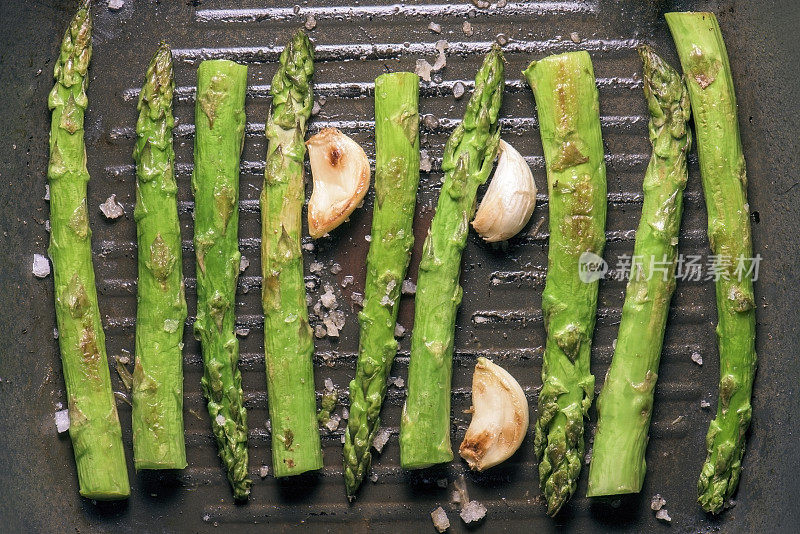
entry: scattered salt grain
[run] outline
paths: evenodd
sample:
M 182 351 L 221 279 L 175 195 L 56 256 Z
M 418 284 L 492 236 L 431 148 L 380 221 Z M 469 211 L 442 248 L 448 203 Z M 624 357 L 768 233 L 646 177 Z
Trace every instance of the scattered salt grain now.
M 330 392 L 334 391 L 335 388 L 331 378 L 326 378 L 324 381 L 324 386 L 326 391 Z
M 333 322 L 333 321 L 330 317 L 326 317 L 323 322 L 327 331 L 327 336 L 333 338 L 339 338 L 339 330 Z
M 570 34 L 570 38 L 572 41 L 573 42 L 577 44 L 581 42 L 581 40 L 578 33 L 576 32 L 571 32 Z
M 346 440 L 346 438 L 344 432 L 341 436 L 341 443 L 344 444 Z
M 338 429 L 341 418 L 338 414 L 331 414 L 330 418 L 325 425 L 328 430 L 332 432 Z
M 507 0 L 497 0 L 495 7 L 499 9 L 502 8 L 506 7 L 507 3 Z
M 304 250 L 310 252 L 314 251 L 315 247 L 314 243 L 313 242 L 303 243 L 302 248 Z
M 434 33 L 438 34 L 441 33 L 442 29 L 441 25 L 437 23 L 433 22 L 429 22 L 428 29 Z
M 304 25 L 307 30 L 312 30 L 316 27 L 317 23 L 316 19 L 313 15 L 309 15 L 306 19 Z
M 323 268 L 323 264 L 319 262 L 312 262 L 309 267 L 309 271 L 312 273 L 317 274 L 322 272 Z
M 325 327 L 319 324 L 315 326 L 314 330 L 314 334 L 316 338 L 321 338 L 325 337 L 327 333 Z
M 54 339 L 58 339 L 59 337 L 59 332 L 57 328 L 53 328 L 53 337 Z
M 342 412 L 341 418 L 344 420 L 348 420 L 349 418 L 349 411 L 347 407 L 343 407 Z
M 405 279 L 402 283 L 401 288 L 401 293 L 405 295 L 414 295 L 416 292 L 416 284 L 409 279 Z
M 99 205 L 99 207 L 104 216 L 108 219 L 116 219 L 120 217 L 124 214 L 124 210 L 121 204 L 116 202 L 116 195 L 112 194 L 111 196 L 107 198 L 105 202 Z
M 432 65 L 428 61 L 424 59 L 417 59 L 414 72 L 424 81 L 430 82 L 431 80 Z
M 371 234 L 368 234 L 364 236 L 366 242 L 371 242 L 372 238 Z
M 462 25 L 462 30 L 464 34 L 468 36 L 472 36 L 474 32 L 471 23 L 467 21 L 464 21 Z
M 370 474 L 369 478 L 371 482 L 376 483 L 377 483 L 378 479 L 378 477 L 377 473 L 374 472 Z
M 662 509 L 666 504 L 666 500 L 659 494 L 654 494 L 651 500 L 651 510 L 658 511 Z
M 439 120 L 434 115 L 430 114 L 425 114 L 422 118 L 422 122 L 426 129 L 433 130 L 439 126 Z
M 235 334 L 240 337 L 247 337 L 250 332 L 250 328 L 240 327 L 235 329 Z
M 487 510 L 483 504 L 477 501 L 471 500 L 461 509 L 460 516 L 466 524 L 480 521 L 485 517 Z
M 363 294 L 358 292 L 354 292 L 352 293 L 351 294 L 351 299 L 356 305 L 363 306 Z
M 693 352 L 691 356 L 691 360 L 698 365 L 701 366 L 703 365 L 703 360 L 701 355 L 697 352 Z
M 436 59 L 432 67 L 432 71 L 437 72 L 446 66 L 446 57 L 445 50 L 449 47 L 449 43 L 445 40 L 438 40 L 435 45 L 438 54 Z
M 430 514 L 435 527 L 439 533 L 444 533 L 450 526 L 449 518 L 443 508 L 441 506 L 432 511 Z
M 62 433 L 68 430 L 70 426 L 69 413 L 69 409 L 64 409 L 55 412 L 54 416 L 55 418 L 55 422 L 58 433 Z
M 249 259 L 245 256 L 243 254 L 240 258 L 240 264 L 239 268 L 240 272 L 243 272 L 249 267 L 250 263 Z
M 51 224 L 49 218 L 47 221 L 46 219 L 44 223 L 45 229 L 48 232 L 52 231 L 51 230 Z
M 394 334 L 395 337 L 400 338 L 404 337 L 405 333 L 405 329 L 402 325 L 398 323 L 395 327 Z
M 315 116 L 319 114 L 321 110 L 321 106 L 316 100 L 313 104 L 311 112 L 311 116 Z
M 335 295 L 332 290 L 332 286 L 326 285 L 325 288 L 325 292 L 320 297 L 320 301 L 323 306 L 328 309 L 334 309 L 338 307 L 337 299 Z
M 269 473 L 269 467 L 265 465 L 262 465 L 259 469 L 259 476 L 263 479 L 267 477 Z
M 710 408 L 711 404 L 711 403 L 706 400 L 701 400 L 700 405 L 701 409 L 706 409 Z
M 487 0 L 472 0 L 473 5 L 478 8 L 481 9 L 486 9 L 490 7 L 490 2 Z
M 50 274 L 51 270 L 50 264 L 48 258 L 40 254 L 34 254 L 33 262 L 32 267 L 32 271 L 33 275 L 39 278 L 45 278 Z
M 456 99 L 460 99 L 465 93 L 465 87 L 463 83 L 459 81 L 453 85 L 453 90 L 452 90 L 454 98 Z
M 216 423 L 221 426 L 224 426 L 226 421 L 226 419 L 224 415 L 220 414 L 218 414 L 215 418 Z
M 388 295 L 384 295 L 379 303 L 383 306 L 393 306 L 395 302 L 391 299 L 390 299 Z
M 350 275 L 346 275 L 343 280 L 341 284 L 342 287 L 345 288 L 354 283 L 354 277 Z
M 345 317 L 344 313 L 340 310 L 333 310 L 329 315 L 329 317 L 332 321 L 336 328 L 340 330 L 344 327 L 345 323 Z
M 376 435 L 372 442 L 372 446 L 379 454 L 383 450 L 391 435 L 391 431 L 383 427 Z
M 44 200 L 49 201 L 50 199 L 50 189 L 49 184 L 45 184 L 45 191 Z
M 108 0 L 107 6 L 110 11 L 117 11 L 121 10 L 124 6 L 124 0 Z
M 332 264 L 329 270 L 330 270 L 331 274 L 335 274 L 333 275 L 339 274 L 342 270 L 341 264 L 335 263 L 333 264 Z
M 265 422 L 265 427 L 267 431 L 267 432 L 271 433 L 271 420 L 269 419 L 268 418 Z
M 427 150 L 421 149 L 420 152 L 420 170 L 424 172 L 430 172 L 432 167 L 431 160 Z
M 656 512 L 655 517 L 659 520 L 666 522 L 671 522 L 671 518 L 666 508 L 662 508 Z

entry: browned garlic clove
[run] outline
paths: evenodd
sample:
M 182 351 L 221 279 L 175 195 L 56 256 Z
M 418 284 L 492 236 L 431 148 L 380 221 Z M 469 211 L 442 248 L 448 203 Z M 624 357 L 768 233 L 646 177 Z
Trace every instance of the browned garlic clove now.
M 363 199 L 369 186 L 370 178 L 370 167 L 366 154 L 360 145 L 335 128 L 325 128 L 305 142 L 308 150 L 312 174 L 313 188 L 308 207 L 308 220 L 309 232 L 312 238 L 319 238 L 340 225 L 350 215 Z
M 529 413 L 527 400 L 521 386 L 507 371 L 485 358 L 479 357 L 473 374 L 472 393 L 473 415 L 464 439 L 459 448 L 459 453 L 467 462 L 471 469 L 481 471 L 494 466 L 509 458 L 520 446 L 526 434 L 529 423 Z
M 499 140 L 499 154 L 497 167 L 472 223 L 473 228 L 488 242 L 504 241 L 514 236 L 526 225 L 534 210 L 537 190 L 531 170 L 521 154 L 505 141 Z

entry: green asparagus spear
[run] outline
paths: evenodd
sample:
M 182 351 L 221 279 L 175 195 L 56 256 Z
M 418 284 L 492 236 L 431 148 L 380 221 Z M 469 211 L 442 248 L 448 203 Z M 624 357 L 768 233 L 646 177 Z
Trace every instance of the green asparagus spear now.
M 478 187 L 486 181 L 497 153 L 500 131 L 498 119 L 504 85 L 504 58 L 498 46 L 494 46 L 476 75 L 474 92 L 468 104 L 464 118 L 446 143 L 442 166 L 445 176 L 432 224 L 423 247 L 423 257 L 420 263 L 415 304 L 415 315 L 408 383 L 408 397 L 402 413 L 400 439 L 401 466 L 405 469 L 415 469 L 450 461 L 453 457 L 450 438 L 450 400 L 453 345 L 456 314 L 462 298 L 462 289 L 459 284 L 462 253 L 466 243 L 470 220 L 474 212 Z
M 297 31 L 280 56 L 280 65 L 273 79 L 270 91 L 273 99 L 266 125 L 267 149 L 264 187 L 261 195 L 262 233 L 262 299 L 265 318 L 265 347 L 267 388 L 272 435 L 273 472 L 276 477 L 295 475 L 322 468 L 321 448 L 317 421 L 313 366 L 313 343 L 308 317 L 300 243 L 301 227 L 301 214 L 304 197 L 303 162 L 306 151 L 304 141 L 306 123 L 310 116 L 313 96 L 310 84 L 313 73 L 313 47 L 304 32 Z
M 716 268 L 716 297 L 718 313 L 717 335 L 719 344 L 720 364 L 719 398 L 716 418 L 711 422 L 706 441 L 708 455 L 698 482 L 699 502 L 706 511 L 719 513 L 737 488 L 745 446 L 745 435 L 751 419 L 751 395 L 756 366 L 755 339 L 755 311 L 751 267 L 752 247 L 749 211 L 746 195 L 746 172 L 737 119 L 737 105 L 727 53 L 716 17 L 711 13 L 667 13 L 666 18 L 675 42 L 687 82 L 696 131 L 701 175 L 708 215 L 708 233 L 712 251 L 719 259 Z
M 137 199 L 135 218 L 137 222 L 139 275 L 136 332 L 136 362 L 133 377 L 133 409 L 132 414 L 134 462 L 137 469 L 182 469 L 187 466 L 183 428 L 183 376 L 182 369 L 183 325 L 187 315 L 181 259 L 181 239 L 176 200 L 177 189 L 173 173 L 174 157 L 172 142 L 173 125 L 172 100 L 174 85 L 171 50 L 166 43 L 162 43 L 149 65 L 138 105 L 137 140 L 133 155 L 137 165 Z
M 542 372 L 543 386 L 539 396 L 534 448 L 539 459 L 540 484 L 548 504 L 548 514 L 555 515 L 574 492 L 582 464 L 585 445 L 583 421 L 594 397 L 594 377 L 590 371 L 590 353 L 597 303 L 598 281 L 582 282 L 579 272 L 582 263 L 601 255 L 605 244 L 606 185 L 597 91 L 592 64 L 588 53 L 581 51 L 552 56 L 531 63 L 524 74 L 535 95 L 548 179 L 550 233 L 548 267 L 542 305 L 547 335 Z
M 83 2 L 65 33 L 54 69 L 55 84 L 49 95 L 48 103 L 52 113 L 48 175 L 50 194 L 51 235 L 49 253 L 53 266 L 56 314 L 63 369 L 67 392 L 70 423 L 69 431 L 76 461 L 81 496 L 101 500 L 123 499 L 129 496 L 130 490 L 119 420 L 111 385 L 105 346 L 105 338 L 99 313 L 92 260 L 86 193 L 89 176 L 86 166 L 86 153 L 84 141 L 84 114 L 88 103 L 86 92 L 88 81 L 87 72 L 91 56 L 91 19 L 88 2 Z
M 350 414 L 345 435 L 344 456 L 345 485 L 348 496 L 354 495 L 371 465 L 371 444 L 380 425 L 380 412 L 387 388 L 387 380 L 398 345 L 394 337 L 401 286 L 407 270 L 414 239 L 412 226 L 419 176 L 418 91 L 419 77 L 414 73 L 401 72 L 381 75 L 375 80 L 376 158 L 375 200 L 371 235 L 372 239 L 367 260 L 367 277 L 363 310 L 359 315 L 361 333 L 356 376 L 350 384 Z
M 644 91 L 650 112 L 649 132 L 653 151 L 644 179 L 644 202 L 634 248 L 634 264 L 628 284 L 614 356 L 597 404 L 599 420 L 595 437 L 587 493 L 590 497 L 640 492 L 646 472 L 645 458 L 654 392 L 670 300 L 674 291 L 679 232 L 683 206 L 683 192 L 687 178 L 686 156 L 691 146 L 691 136 L 687 122 L 690 116 L 688 93 L 680 75 L 647 46 L 638 49 L 644 65 Z
M 248 476 L 247 417 L 241 385 L 241 375 L 237 366 L 239 346 L 234 331 L 235 296 L 241 256 L 238 247 L 238 219 L 239 161 L 244 139 L 245 116 L 244 107 L 247 77 L 247 67 L 226 60 L 203 61 L 198 69 L 195 117 L 195 163 L 192 182 L 195 199 L 195 228 L 194 241 L 197 263 L 198 310 L 194 328 L 195 336 L 200 339 L 204 361 L 204 374 L 201 384 L 206 397 L 213 431 L 236 499 L 248 499 L 251 482 Z

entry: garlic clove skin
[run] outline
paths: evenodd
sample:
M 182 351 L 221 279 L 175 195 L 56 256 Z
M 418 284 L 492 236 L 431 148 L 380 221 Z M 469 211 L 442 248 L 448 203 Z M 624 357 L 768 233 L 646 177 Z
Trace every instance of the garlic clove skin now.
M 482 471 L 499 464 L 514 454 L 521 444 L 527 432 L 529 424 L 529 412 L 527 400 L 521 386 L 507 371 L 485 358 L 479 357 L 473 374 L 472 393 L 473 415 L 464 439 L 459 448 L 459 453 L 473 470 Z
M 533 213 L 536 201 L 537 188 L 530 168 L 521 154 L 505 141 L 500 140 L 498 148 L 499 152 L 497 167 L 473 221 L 472 226 L 485 241 L 490 242 L 504 241 L 512 237 L 524 228 Z
M 313 188 L 308 207 L 308 223 L 310 236 L 315 239 L 323 236 L 337 227 L 349 216 L 364 198 L 370 183 L 370 168 L 368 159 L 362 147 L 352 139 L 335 128 L 325 128 L 306 141 L 312 173 Z

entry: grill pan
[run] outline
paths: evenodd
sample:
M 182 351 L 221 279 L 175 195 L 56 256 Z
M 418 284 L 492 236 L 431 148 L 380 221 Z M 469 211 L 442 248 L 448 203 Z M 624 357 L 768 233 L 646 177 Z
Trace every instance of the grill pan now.
M 89 201 L 98 288 L 110 359 L 133 352 L 136 285 L 133 146 L 137 96 L 147 63 L 161 38 L 172 44 L 176 59 L 175 144 L 189 316 L 185 332 L 185 413 L 188 468 L 181 472 L 132 472 L 129 405 L 118 403 L 133 487 L 128 502 L 95 503 L 79 498 L 70 440 L 54 430 L 53 411 L 66 400 L 57 343 L 53 338 L 52 277 L 42 280 L 31 277 L 32 254 L 46 252 L 48 207 L 44 197 L 49 119 L 46 102 L 59 41 L 77 2 L 0 0 L 0 81 L 4 138 L 0 146 L 0 282 L 3 343 L 0 352 L 0 523 L 4 532 L 241 532 L 259 530 L 311 532 L 434 532 L 429 513 L 440 504 L 450 513 L 451 532 L 652 531 L 693 532 L 793 532 L 800 528 L 795 460 L 800 456 L 797 360 L 800 259 L 796 241 L 800 200 L 798 84 L 800 6 L 794 0 L 620 1 L 509 2 L 506 7 L 481 10 L 465 1 L 421 0 L 395 6 L 376 1 L 325 0 L 278 6 L 257 0 L 127 1 L 122 11 L 110 12 L 103 1 L 94 6 L 94 42 L 86 131 L 90 174 Z M 500 33 L 506 37 L 507 83 L 502 116 L 503 136 L 528 158 L 541 193 L 531 224 L 504 248 L 492 247 L 471 233 L 463 260 L 464 300 L 458 317 L 453 382 L 453 442 L 459 444 L 469 421 L 471 372 L 477 355 L 489 356 L 512 372 L 526 390 L 534 417 L 545 337 L 540 305 L 547 259 L 547 202 L 543 161 L 532 96 L 519 73 L 530 61 L 558 51 L 588 49 L 598 78 L 609 193 L 606 257 L 613 268 L 619 256 L 631 253 L 642 201 L 641 182 L 650 153 L 637 43 L 649 42 L 675 66 L 679 64 L 663 18 L 665 10 L 712 10 L 719 16 L 732 65 L 748 171 L 754 247 L 763 257 L 756 286 L 759 369 L 754 391 L 753 422 L 735 507 L 716 518 L 704 514 L 695 502 L 697 476 L 705 455 L 704 437 L 716 403 L 718 373 L 713 282 L 678 282 L 668 321 L 647 456 L 648 472 L 642 493 L 606 503 L 586 500 L 586 467 L 575 497 L 555 520 L 546 517 L 538 488 L 531 430 L 519 452 L 504 464 L 483 474 L 468 473 L 462 461 L 417 473 L 400 470 L 397 433 L 405 389 L 391 386 L 382 416 L 392 435 L 353 506 L 346 502 L 341 472 L 341 430 L 322 433 L 325 467 L 321 472 L 284 481 L 258 476 L 261 465 L 270 465 L 261 317 L 258 196 L 262 181 L 268 87 L 281 48 L 295 28 L 316 19 L 310 35 L 317 45 L 316 96 L 327 100 L 310 124 L 310 132 L 335 125 L 357 140 L 374 157 L 372 82 L 383 71 L 413 70 L 416 58 L 433 59 L 437 39 L 451 44 L 441 83 L 422 83 L 419 112 L 437 118 L 422 121 L 421 146 L 431 155 L 433 170 L 422 174 L 415 223 L 416 244 L 410 272 L 415 280 L 423 238 L 432 217 L 441 177 L 439 166 L 445 140 L 463 113 L 468 98 L 454 99 L 452 85 L 461 80 L 468 88 L 485 51 Z M 219 462 L 200 388 L 202 361 L 190 327 L 195 305 L 191 178 L 195 71 L 200 60 L 220 56 L 248 64 L 247 134 L 242 158 L 240 248 L 251 264 L 240 279 L 236 322 L 251 332 L 241 339 L 241 366 L 250 426 L 252 497 L 247 505 L 235 505 Z M 314 299 L 331 283 L 348 318 L 339 340 L 316 341 L 315 364 L 317 390 L 329 377 L 344 395 L 354 371 L 359 331 L 350 293 L 362 292 L 373 191 L 346 224 L 305 254 L 307 281 L 315 282 Z M 601 284 L 591 367 L 599 388 L 612 355 L 625 285 L 608 279 Z M 707 256 L 706 218 L 696 156 L 691 158 L 679 252 Z M 487 505 L 487 519 L 474 529 L 464 526 L 437 480 L 466 476 L 470 497 Z M 97 208 L 113 192 L 126 209 L 125 217 L 110 223 Z M 648 503 L 655 492 L 664 496 L 673 522 L 668 526 L 655 520 Z M 391 375 L 406 378 L 411 336 L 405 335 Z M 412 328 L 413 298 L 403 298 L 398 323 Z M 325 265 L 321 276 L 307 270 L 312 260 Z M 464 35 L 462 22 L 470 21 L 475 34 Z M 691 362 L 694 351 L 703 355 L 703 366 Z M 430 21 L 441 25 L 441 35 L 427 29 Z M 113 388 L 124 390 L 112 367 Z M 346 275 L 354 276 L 354 285 L 341 287 Z

